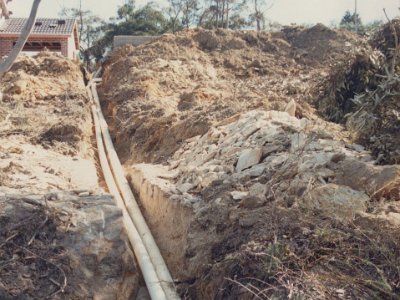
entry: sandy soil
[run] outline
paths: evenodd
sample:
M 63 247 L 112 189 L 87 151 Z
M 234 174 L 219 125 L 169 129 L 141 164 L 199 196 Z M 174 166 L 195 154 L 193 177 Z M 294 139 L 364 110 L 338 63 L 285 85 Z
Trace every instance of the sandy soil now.
M 140 273 L 136 267 L 133 254 L 124 231 L 121 211 L 114 205 L 112 197 L 106 195 L 98 173 L 89 102 L 79 65 L 62 56 L 46 52 L 33 57 L 21 57 L 1 79 L 0 120 L 0 299 L 131 299 L 137 294 Z
M 1 80 L 2 103 L 0 111 L 1 120 L 0 125 L 1 130 L 0 139 L 0 166 L 1 172 L 0 191 L 4 193 L 35 193 L 48 192 L 56 190 L 88 190 L 94 192 L 101 191 L 98 181 L 93 147 L 91 118 L 88 104 L 88 100 L 79 66 L 71 61 L 50 53 L 41 53 L 38 57 L 34 58 L 25 57 L 16 62 L 12 69 Z

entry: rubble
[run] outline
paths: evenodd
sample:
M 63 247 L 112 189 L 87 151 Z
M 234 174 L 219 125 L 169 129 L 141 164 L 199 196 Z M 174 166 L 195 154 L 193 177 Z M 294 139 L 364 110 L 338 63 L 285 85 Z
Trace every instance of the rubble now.
M 163 36 L 144 46 L 126 46 L 114 51 L 104 65 L 103 82 L 100 93 L 109 116 L 109 124 L 117 142 L 117 149 L 123 161 L 164 163 L 177 151 L 183 141 L 189 138 L 206 133 L 212 125 L 242 112 L 254 109 L 273 110 L 283 111 L 288 103 L 295 103 L 296 116 L 314 119 L 318 118 L 309 104 L 316 94 L 312 87 L 322 78 L 328 75 L 329 64 L 349 55 L 352 51 L 352 47 L 344 47 L 346 42 L 356 45 L 364 43 L 356 36 L 346 32 L 335 32 L 321 25 L 311 28 L 297 27 L 276 33 L 262 32 L 219 30 L 191 30 Z M 303 50 L 304 55 L 298 55 Z

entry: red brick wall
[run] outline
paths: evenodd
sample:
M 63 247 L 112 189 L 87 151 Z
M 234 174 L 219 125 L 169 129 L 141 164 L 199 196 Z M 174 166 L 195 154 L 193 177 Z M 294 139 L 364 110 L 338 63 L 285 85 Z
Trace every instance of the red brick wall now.
M 68 57 L 68 38 L 57 38 L 45 37 L 39 38 L 35 37 L 33 38 L 29 38 L 28 41 L 31 42 L 60 42 L 61 44 L 61 52 L 64 56 Z M 7 56 L 10 52 L 13 46 L 13 43 L 16 42 L 17 38 L 4 37 L 0 37 L 0 57 Z
M 7 56 L 11 50 L 13 46 L 13 43 L 15 39 L 11 38 L 0 38 L 0 57 Z

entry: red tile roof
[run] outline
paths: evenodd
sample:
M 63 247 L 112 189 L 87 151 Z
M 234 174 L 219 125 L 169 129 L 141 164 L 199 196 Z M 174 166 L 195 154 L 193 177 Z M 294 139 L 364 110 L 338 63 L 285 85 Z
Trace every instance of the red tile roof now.
M 74 30 L 74 26 L 76 21 L 73 19 L 58 19 L 42 18 L 38 18 L 31 34 L 34 35 L 72 35 Z M 15 34 L 19 35 L 21 32 L 27 20 L 26 18 L 12 18 L 5 20 L 0 29 L 0 35 L 4 34 L 11 35 Z

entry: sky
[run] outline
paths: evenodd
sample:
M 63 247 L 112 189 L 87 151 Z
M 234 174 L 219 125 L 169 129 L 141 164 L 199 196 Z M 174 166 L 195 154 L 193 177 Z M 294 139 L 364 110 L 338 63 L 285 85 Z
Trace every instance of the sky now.
M 267 19 L 286 25 L 293 23 L 300 24 L 306 24 L 323 23 L 330 26 L 333 22 L 338 23 L 346 10 L 354 11 L 354 0 L 265 0 L 270 3 L 273 2 L 272 6 L 266 13 Z M 376 20 L 386 20 L 382 9 L 385 8 L 390 18 L 392 18 L 399 15 L 400 0 L 358 0 L 358 11 L 364 23 Z M 83 5 L 83 9 L 90 9 L 94 13 L 107 20 L 111 17 L 116 16 L 117 7 L 124 4 L 126 0 L 82 0 Z M 39 8 L 38 17 L 57 17 L 59 12 L 63 6 L 70 7 L 79 7 L 79 0 L 42 0 Z M 14 17 L 28 17 L 33 0 L 13 0 L 8 5 Z M 161 8 L 167 4 L 166 0 L 154 0 Z M 136 2 L 138 6 L 146 4 L 147 1 L 140 0 Z

